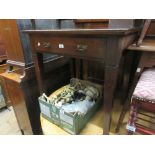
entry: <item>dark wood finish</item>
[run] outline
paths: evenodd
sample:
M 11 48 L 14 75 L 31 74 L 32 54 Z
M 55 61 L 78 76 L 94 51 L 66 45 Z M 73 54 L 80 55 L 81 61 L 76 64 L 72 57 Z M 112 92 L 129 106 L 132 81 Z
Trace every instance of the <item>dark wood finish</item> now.
M 106 41 L 104 38 L 99 39 L 95 38 L 91 38 L 81 37 L 77 38 L 73 37 L 68 38 L 66 37 L 53 37 L 53 38 L 45 36 L 46 37 L 40 36 L 38 34 L 38 36 L 34 38 L 34 45 L 36 50 L 42 52 L 51 52 L 56 54 L 65 55 L 67 56 L 68 55 L 72 57 L 77 56 L 75 57 L 82 58 L 87 57 L 87 59 L 103 59 L 105 51 Z M 61 42 L 64 46 L 64 48 L 59 48 L 59 44 L 61 44 Z M 50 44 L 50 47 L 45 47 L 44 44 L 46 43 Z M 39 47 L 38 45 L 39 43 Z M 84 49 L 83 47 L 84 45 Z M 97 48 L 98 47 L 100 48 Z
M 75 73 L 76 71 L 75 77 L 80 78 L 78 79 L 82 78 L 81 71 L 82 73 L 81 69 L 82 65 L 81 67 L 82 63 L 81 59 L 76 59 L 75 62 Z
M 128 19 L 124 20 L 124 19 L 119 20 L 111 19 L 110 20 L 106 19 L 74 19 L 75 24 L 75 28 L 89 29 L 93 29 L 110 28 L 122 28 L 136 27 L 141 25 L 142 24 L 142 20 L 138 20 Z M 94 81 L 101 84 L 102 83 L 105 81 L 103 80 L 104 74 L 104 62 L 99 62 L 93 63 L 95 62 L 90 60 L 86 60 L 82 63 L 84 64 L 83 67 L 85 68 L 84 72 L 85 78 L 90 79 L 88 80 Z M 124 68 L 123 66 L 125 63 L 125 62 L 127 59 L 125 58 L 127 54 L 123 56 L 121 62 L 122 63 L 119 70 L 119 80 L 122 86 L 122 79 L 123 77 L 122 73 L 126 73 L 127 73 L 126 70 L 129 71 L 129 68 L 127 64 Z M 127 80 L 128 79 L 127 74 L 126 74 L 125 77 L 124 84 L 123 88 L 120 88 L 118 83 L 118 90 L 122 90 L 124 93 L 126 89 L 127 91 L 127 84 L 125 83 L 128 83 Z M 128 62 L 130 62 L 130 59 L 132 59 L 128 56 Z M 125 71 L 123 72 L 122 71 L 123 69 Z
M 137 72 L 134 73 L 134 78 L 126 100 L 121 112 L 116 129 L 116 132 L 120 132 L 119 131 L 121 124 L 122 123 L 126 113 L 128 110 L 130 106 L 130 103 L 132 95 L 137 84 L 139 78 L 141 74 L 145 67 L 151 67 L 155 65 L 155 39 L 153 38 L 151 39 L 144 39 L 141 45 L 142 46 L 137 47 L 136 44 L 136 43 L 131 45 L 131 46 L 128 47 L 129 52 L 131 51 L 138 52 L 140 54 L 140 58 L 138 59 L 140 59 L 137 67 L 138 68 Z
M 147 32 L 146 36 L 155 36 L 155 19 L 152 19 L 149 27 Z
M 104 22 L 102 23 L 106 22 L 110 22 L 109 21 L 108 19 L 74 19 L 74 22 L 77 23 L 99 23 Z
M 91 29 L 96 28 L 100 29 L 103 28 L 107 28 L 109 23 L 109 20 L 107 19 L 76 19 L 74 20 L 75 24 L 75 27 L 78 28 L 84 28 L 82 29 L 91 28 Z
M 111 35 L 113 36 L 118 35 L 116 36 L 129 35 L 135 33 L 139 31 L 139 28 L 116 28 L 118 29 L 114 28 L 109 28 L 105 29 L 61 29 L 45 30 L 25 30 L 22 32 L 28 33 L 32 35 L 33 34 L 38 34 L 36 35 L 41 34 L 41 35 L 45 34 L 48 35 L 48 36 L 52 34 L 53 38 L 56 34 L 56 36 L 64 36 L 64 34 L 66 38 L 66 34 L 68 36 L 72 36 L 77 35 L 79 37 L 81 35 L 86 35 L 88 37 L 95 36 L 99 37 L 103 38 L 102 37 Z
M 104 81 L 103 82 L 104 72 L 104 66 L 102 62 L 95 62 L 94 64 L 94 61 L 88 60 L 84 60 L 83 62 L 82 60 L 83 73 L 83 77 L 84 79 L 88 79 L 92 81 L 94 81 L 98 83 L 103 83 Z M 74 19 L 75 24 L 75 28 L 90 29 L 95 29 L 108 28 L 109 20 L 107 19 Z
M 39 54 L 41 53 L 36 53 L 35 55 L 35 53 L 32 55 L 34 60 L 34 65 L 36 69 L 36 73 L 37 77 L 36 75 L 38 81 L 39 81 L 38 85 L 39 83 L 38 87 L 39 85 L 39 90 L 42 90 L 41 94 L 45 92 L 45 89 L 43 83 L 42 85 L 43 78 L 44 80 L 43 75 L 44 72 L 43 69 L 43 55 Z M 40 62 L 41 62 L 40 64 L 40 65 L 39 67 L 39 63 Z
M 139 38 L 137 42 L 137 46 L 140 46 L 141 45 L 144 38 L 146 34 L 151 23 L 151 20 L 146 20 L 144 24 L 143 29 Z
M 31 45 L 32 51 L 35 56 L 34 55 L 35 68 L 41 95 L 44 91 L 43 82 L 41 73 L 43 73 L 43 69 L 42 65 L 43 65 L 41 61 L 39 61 L 39 57 L 41 57 L 36 53 L 45 53 L 45 51 L 39 50 L 41 49 L 36 48 L 36 40 L 38 40 L 38 37 L 42 36 L 45 40 L 46 41 L 47 39 L 54 42 L 56 44 L 52 46 L 58 46 L 58 39 L 67 38 L 67 41 L 71 43 L 64 42 L 66 43 L 67 43 L 67 50 L 57 51 L 56 48 L 53 50 L 47 48 L 46 52 L 52 53 L 56 53 L 58 54 L 65 55 L 77 58 L 88 59 L 89 59 L 91 55 L 91 59 L 95 60 L 99 60 L 103 62 L 105 62 L 105 73 L 104 78 L 103 76 L 105 82 L 104 85 L 104 134 L 109 134 L 110 123 L 111 119 L 112 107 L 115 90 L 119 67 L 121 57 L 124 49 L 128 47 L 135 39 L 138 31 L 137 29 L 94 29 L 96 30 L 88 29 L 67 29 L 63 30 L 33 30 L 35 31 L 30 30 L 24 31 L 24 32 L 29 34 Z M 92 48 L 96 51 L 90 50 L 88 54 L 84 54 L 75 52 L 75 54 L 71 53 L 76 50 L 76 46 L 74 45 L 78 45 L 76 41 L 76 40 L 80 41 L 81 38 L 81 44 L 88 44 L 88 46 L 92 46 L 89 42 L 90 39 L 94 40 L 97 44 Z M 64 48 L 65 50 L 66 45 L 64 43 Z M 93 52 L 97 53 L 96 56 Z M 100 52 L 99 52 L 95 50 L 99 50 Z M 62 44 L 63 42 L 59 42 Z M 84 40 L 82 39 L 85 38 Z M 75 49 L 72 48 L 74 47 Z

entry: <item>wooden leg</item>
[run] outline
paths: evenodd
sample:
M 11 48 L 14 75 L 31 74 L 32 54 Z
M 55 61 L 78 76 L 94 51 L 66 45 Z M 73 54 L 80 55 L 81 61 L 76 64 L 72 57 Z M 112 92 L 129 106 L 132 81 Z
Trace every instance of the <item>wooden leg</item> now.
M 75 76 L 75 62 L 73 58 L 70 60 L 70 66 L 71 78 L 74 78 Z
M 122 104 L 124 104 L 126 99 L 128 95 L 129 87 L 130 77 L 132 69 L 133 57 L 133 52 L 127 52 L 125 55 L 124 63 L 123 68 L 123 77 L 121 85 L 122 85 L 122 96 L 121 100 Z
M 84 60 L 82 64 L 83 74 L 83 79 L 86 80 L 88 79 L 88 61 L 86 60 Z
M 76 59 L 75 61 L 76 71 L 76 78 L 79 78 L 80 80 L 81 76 L 81 60 L 80 59 Z
M 125 117 L 126 113 L 129 109 L 132 95 L 137 84 L 139 77 L 140 73 L 136 73 L 133 83 L 130 89 L 126 100 L 124 105 L 123 106 L 119 119 L 115 130 L 115 133 L 118 133 L 121 125 Z
M 133 105 L 132 104 L 129 118 L 128 125 L 132 127 L 135 127 L 135 123 L 137 116 L 137 106 Z M 128 134 L 132 134 L 135 132 L 128 130 L 127 131 Z
M 130 106 L 130 102 L 128 100 L 124 105 L 121 112 L 117 125 L 115 131 L 115 133 L 118 133 L 120 129 L 120 127 L 125 117 L 126 113 L 128 110 Z
M 44 73 L 43 64 L 43 54 L 39 53 L 34 53 L 32 54 L 35 68 L 35 70 L 37 77 L 36 75 L 37 78 L 39 89 L 41 95 L 46 92 L 43 84 L 43 77 Z
M 111 120 L 112 110 L 113 103 L 114 93 L 117 81 L 118 69 L 119 68 L 115 68 L 111 66 L 106 66 L 105 69 L 105 76 L 104 81 L 105 79 L 104 88 L 104 123 L 103 134 L 108 135 L 109 133 Z

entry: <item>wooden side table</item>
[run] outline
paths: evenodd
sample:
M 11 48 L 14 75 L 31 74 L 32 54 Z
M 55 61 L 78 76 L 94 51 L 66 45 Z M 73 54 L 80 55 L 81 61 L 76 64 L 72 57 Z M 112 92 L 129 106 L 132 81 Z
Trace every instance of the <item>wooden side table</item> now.
M 44 74 L 43 57 L 43 53 L 53 53 L 70 57 L 83 59 L 84 60 L 92 60 L 99 61 L 104 63 L 105 71 L 104 78 L 103 76 L 104 82 L 104 121 L 103 134 L 109 134 L 110 125 L 113 101 L 118 74 L 120 61 L 124 49 L 125 49 L 131 44 L 132 44 L 135 39 L 137 35 L 138 29 L 128 28 L 117 29 L 119 28 L 115 29 L 64 29 L 58 30 L 28 30 L 23 32 L 28 33 L 30 40 L 32 51 L 33 59 L 35 63 L 35 69 L 39 86 L 40 94 L 46 93 L 46 89 L 43 83 Z

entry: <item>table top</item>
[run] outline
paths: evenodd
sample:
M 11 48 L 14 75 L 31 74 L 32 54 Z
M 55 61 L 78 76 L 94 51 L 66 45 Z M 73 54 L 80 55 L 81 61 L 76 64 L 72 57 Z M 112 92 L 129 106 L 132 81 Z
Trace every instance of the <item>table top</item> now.
M 53 29 L 49 30 L 51 29 L 45 30 L 25 30 L 21 32 L 32 34 L 36 33 L 47 34 L 47 33 L 50 34 L 82 34 L 91 35 L 95 34 L 100 35 L 126 35 L 137 32 L 140 30 L 137 28 L 115 28 L 113 29 L 107 28 L 103 29 Z
M 146 51 L 151 52 L 155 52 L 155 38 L 147 38 L 143 40 L 142 44 L 138 47 L 137 47 L 135 43 L 133 44 L 128 47 L 128 50 L 140 51 L 144 51 L 148 52 Z

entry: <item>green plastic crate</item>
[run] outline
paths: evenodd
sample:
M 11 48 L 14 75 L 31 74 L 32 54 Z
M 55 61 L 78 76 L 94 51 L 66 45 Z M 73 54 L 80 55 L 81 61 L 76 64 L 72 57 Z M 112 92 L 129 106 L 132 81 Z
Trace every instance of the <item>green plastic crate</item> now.
M 39 101 L 41 112 L 43 117 L 49 121 L 57 125 L 67 132 L 71 134 L 78 134 L 84 127 L 90 119 L 96 112 L 100 106 L 102 102 L 102 88 L 101 86 L 88 81 L 86 81 L 80 80 L 83 82 L 91 86 L 92 86 L 96 87 L 99 91 L 100 95 L 99 95 L 98 99 L 91 109 L 83 116 L 79 116 L 77 113 L 73 115 L 73 114 L 65 112 L 50 103 L 50 104 L 45 101 L 42 96 L 40 98 L 39 96 Z

